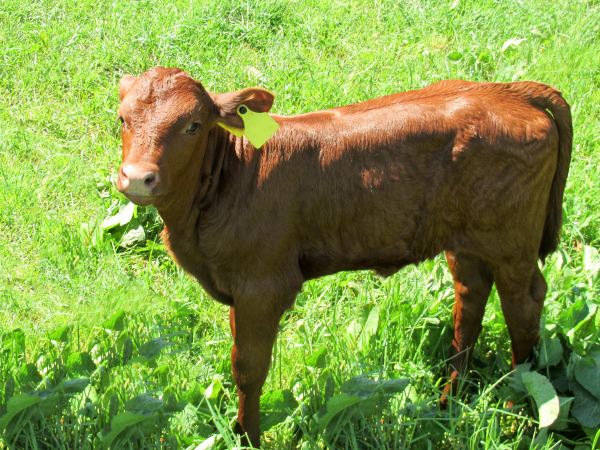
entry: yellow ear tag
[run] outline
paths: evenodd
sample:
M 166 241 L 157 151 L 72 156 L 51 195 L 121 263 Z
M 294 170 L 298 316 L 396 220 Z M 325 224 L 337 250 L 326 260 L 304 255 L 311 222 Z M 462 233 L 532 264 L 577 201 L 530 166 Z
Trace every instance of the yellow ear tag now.
M 258 149 L 279 129 L 279 124 L 266 113 L 257 113 L 252 111 L 244 105 L 239 106 L 237 111 L 244 123 L 244 134 L 253 146 Z
M 233 128 L 221 123 L 218 123 L 221 127 L 238 137 L 242 137 L 244 133 L 244 130 L 242 129 Z

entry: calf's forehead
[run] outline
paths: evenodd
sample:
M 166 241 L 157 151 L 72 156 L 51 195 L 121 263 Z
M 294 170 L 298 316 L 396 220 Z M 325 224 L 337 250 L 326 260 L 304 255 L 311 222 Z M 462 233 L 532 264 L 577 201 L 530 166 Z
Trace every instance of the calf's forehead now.
M 210 98 L 200 83 L 196 82 L 184 72 L 157 74 L 150 71 L 139 77 L 124 97 L 119 108 L 119 115 L 137 121 L 144 122 L 148 120 L 163 122 L 176 122 L 180 119 L 184 120 L 189 117 L 206 111 L 209 107 Z

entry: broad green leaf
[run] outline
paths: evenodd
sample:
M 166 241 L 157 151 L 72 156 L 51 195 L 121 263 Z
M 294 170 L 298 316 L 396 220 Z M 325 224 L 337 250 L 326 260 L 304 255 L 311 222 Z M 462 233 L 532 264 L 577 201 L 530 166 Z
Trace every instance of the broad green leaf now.
M 121 432 L 123 432 L 127 427 L 138 424 L 148 418 L 148 416 L 141 414 L 137 414 L 130 412 L 127 412 L 118 414 L 110 421 L 110 426 L 105 428 L 105 435 L 101 439 L 104 449 L 108 449 Z
M 46 389 L 42 391 L 35 391 L 35 395 L 39 396 L 42 400 L 39 405 L 40 409 L 47 415 L 51 414 L 55 414 L 59 403 L 61 399 L 61 395 L 60 395 L 53 389 Z
M 597 274 L 600 269 L 600 260 L 599 253 L 597 249 L 593 247 L 585 245 L 583 249 L 583 262 L 584 270 L 589 272 L 593 275 Z
M 598 434 L 600 430 L 596 427 L 589 427 L 582 425 L 582 429 L 588 437 L 592 443 L 594 441 L 598 442 Z M 590 446 L 579 445 L 574 448 L 574 450 L 590 450 Z M 596 448 L 592 449 L 593 450 L 597 450 L 597 446 Z
M 320 432 L 324 432 L 331 420 L 342 411 L 355 405 L 363 401 L 360 397 L 353 395 L 349 395 L 343 392 L 342 394 L 331 397 L 326 404 L 326 411 L 324 415 L 318 419 L 318 425 Z
M 161 364 L 160 366 L 155 369 L 153 374 L 159 381 L 163 386 L 167 386 L 172 376 L 171 371 L 168 364 Z
M 558 315 L 557 322 L 558 324 L 564 331 L 566 335 L 571 329 L 575 328 L 577 324 L 586 319 L 589 313 L 589 308 L 586 303 L 584 299 L 579 299 L 571 305 L 565 310 Z
M 450 53 L 446 56 L 450 61 L 457 62 L 461 60 L 463 56 L 462 52 L 458 51 L 455 51 Z
M 153 358 L 159 355 L 161 350 L 166 347 L 172 345 L 172 343 L 167 341 L 162 338 L 155 338 L 143 344 L 139 349 L 139 354 L 149 359 Z
M 341 387 L 342 392 L 360 397 L 363 400 L 354 411 L 355 416 L 357 414 L 368 416 L 374 414 L 378 407 L 383 407 L 390 401 L 394 394 L 401 393 L 408 385 L 409 379 L 399 379 L 374 381 L 363 375 L 355 377 L 344 383 Z
M 197 406 L 199 402 L 203 397 L 202 386 L 195 379 L 189 384 L 189 388 L 185 394 L 185 398 L 191 405 Z
M 123 226 L 129 223 L 132 219 L 134 215 L 135 209 L 136 211 L 136 206 L 134 203 L 130 202 L 120 209 L 119 216 L 119 226 Z
M 132 413 L 149 415 L 153 413 L 159 409 L 164 405 L 164 401 L 146 393 L 144 393 L 133 398 L 126 402 L 124 406 L 125 410 Z
M 68 343 L 69 337 L 70 327 L 68 326 L 64 326 L 52 331 L 49 335 L 49 339 L 53 341 L 66 343 L 67 341 Z
M 411 419 L 416 417 L 416 416 L 419 412 L 418 406 L 416 404 L 412 403 L 406 403 L 404 407 L 399 410 L 398 409 L 398 414 L 401 415 L 405 416 Z
M 97 415 L 96 405 L 93 403 L 86 403 L 83 408 L 80 408 L 77 412 L 77 414 L 86 418 L 91 419 L 95 418 Z
M 5 387 L 5 394 L 4 401 L 6 402 L 12 397 L 14 393 L 15 383 L 14 377 L 10 373 L 6 382 Z
M 0 435 L 5 431 L 10 421 L 19 413 L 25 409 L 30 406 L 41 402 L 43 400 L 38 396 L 24 393 L 19 395 L 14 396 L 9 399 L 6 405 L 7 411 L 0 419 Z
M 341 387 L 341 391 L 345 393 L 358 396 L 364 399 L 377 393 L 386 394 L 395 394 L 403 392 L 409 383 L 409 378 L 399 379 L 374 381 L 364 375 L 360 375 L 344 382 Z
M 265 431 L 286 420 L 289 415 L 297 408 L 298 404 L 291 391 L 289 390 L 277 390 L 273 391 L 269 391 L 261 397 L 260 407 L 261 411 L 260 424 L 261 430 Z
M 571 412 L 576 419 L 584 426 L 592 428 L 600 425 L 600 402 L 576 381 L 571 383 L 575 398 L 571 407 Z
M 383 391 L 387 394 L 398 394 L 403 392 L 409 384 L 410 379 L 406 378 L 400 378 L 402 379 L 383 380 L 381 384 L 382 384 Z
M 142 225 L 136 222 L 131 224 L 131 228 L 125 233 L 123 235 L 120 242 L 120 246 L 126 248 L 133 247 L 137 245 L 144 244 L 146 240 L 146 235 L 144 229 Z
M 112 314 L 109 319 L 103 322 L 102 327 L 107 330 L 114 331 L 123 331 L 126 317 L 126 315 L 123 309 L 119 309 L 119 310 Z
M 32 395 L 35 395 L 39 397 L 43 400 L 45 400 L 49 398 L 54 397 L 56 393 L 55 388 L 53 389 L 47 389 L 37 390 L 33 392 L 32 391 Z
M 21 385 L 29 389 L 34 389 L 43 379 L 39 373 L 34 363 L 28 363 L 21 366 L 19 373 L 19 381 Z
M 561 361 L 563 352 L 563 348 L 561 343 L 559 339 L 555 337 L 551 339 L 543 339 L 540 344 L 539 349 L 539 360 L 538 364 L 540 368 L 549 366 L 553 366 L 557 364 Z
M 113 393 L 110 397 L 109 406 L 109 421 L 111 421 L 114 416 L 118 413 L 119 403 L 119 399 L 117 394 Z M 105 396 L 109 393 L 108 390 Z
M 377 388 L 375 395 L 366 397 L 362 402 L 358 404 L 354 414 L 357 418 L 363 415 L 368 416 L 374 415 L 379 408 L 383 408 L 388 404 L 395 394 L 403 391 L 408 384 L 408 379 L 400 379 L 398 380 L 386 380 L 390 383 L 381 382 Z
M 214 448 L 215 440 L 216 442 L 217 437 L 218 436 L 214 435 L 202 442 L 199 446 L 194 449 L 197 450 L 210 450 Z
M 9 350 L 13 353 L 17 355 L 23 355 L 25 352 L 25 333 L 20 329 L 18 328 L 2 335 L 2 350 Z
M 180 412 L 184 410 L 187 404 L 186 400 L 182 402 L 178 402 L 174 393 L 170 394 L 165 405 L 163 409 L 165 413 L 173 413 Z
M 600 367 L 593 357 L 586 357 L 578 361 L 575 367 L 574 372 L 575 377 L 578 382 L 594 396 L 600 401 Z
M 385 396 L 380 393 L 366 398 L 356 406 L 353 410 L 353 417 L 359 418 L 359 417 L 364 415 L 366 417 L 370 416 L 376 413 L 378 406 L 382 406 L 383 407 L 388 404 L 391 399 L 391 396 Z
M 218 405 L 223 394 L 224 390 L 223 386 L 220 380 L 214 379 L 204 393 L 205 398 L 213 405 L 217 406 Z
M 133 345 L 132 340 L 129 336 L 125 341 L 123 345 L 123 365 L 126 365 L 131 358 L 132 357 L 133 349 Z
M 477 59 L 479 61 L 483 61 L 481 62 L 488 63 L 490 60 L 489 52 L 483 51 L 479 53 L 478 52 Z
M 120 223 L 120 214 L 118 213 L 111 217 L 110 217 L 103 221 L 102 226 L 103 230 L 108 230 L 113 228 L 119 225 Z
M 353 320 L 347 327 L 346 329 L 347 333 L 354 337 L 356 340 L 360 334 L 362 330 L 362 326 L 359 322 L 358 320 Z
M 145 364 L 152 360 L 151 359 L 144 356 L 137 356 L 139 357 L 131 358 L 132 359 L 128 360 L 127 365 L 144 364 Z
M 147 207 L 138 206 L 135 211 L 134 214 L 134 218 L 137 218 L 140 223 L 145 223 L 148 219 L 149 213 Z
M 505 41 L 502 47 L 502 52 L 504 53 L 508 48 L 512 46 L 517 47 L 524 41 L 527 39 L 510 39 L 506 41 Z
M 195 431 L 197 435 L 203 438 L 209 438 L 212 434 L 215 438 L 214 434 L 216 430 L 215 429 L 215 428 L 205 423 L 199 422 L 200 423 L 196 422 L 194 426 L 195 426 Z M 193 450 L 197 450 L 201 447 L 197 447 L 197 448 Z
M 555 390 L 549 380 L 545 377 L 535 372 L 527 372 L 522 374 L 522 380 L 528 392 L 534 399 L 538 407 L 539 415 L 540 428 L 546 427 L 552 424 L 558 417 L 560 410 L 560 403 Z
M 347 394 L 354 395 L 364 399 L 369 396 L 372 396 L 379 387 L 379 383 L 371 379 L 364 375 L 359 375 L 348 380 L 341 385 L 341 391 Z
M 156 432 L 156 425 L 161 417 L 163 417 L 161 410 L 160 412 L 156 412 L 151 414 L 146 415 L 146 419 L 135 426 L 142 436 L 150 436 Z M 124 442 L 120 442 L 120 446 L 124 446 L 130 440 L 125 440 Z
M 178 316 L 185 316 L 197 314 L 198 312 L 189 301 L 184 302 L 178 299 L 170 302 L 170 307 L 176 311 Z M 147 241 L 146 246 L 151 251 L 153 247 L 159 247 L 151 241 Z
M 88 376 L 96 370 L 96 366 L 91 357 L 89 353 L 85 352 L 77 352 L 69 355 L 66 364 L 67 369 L 70 374 L 78 376 Z
M 324 398 L 325 404 L 332 397 L 335 391 L 335 380 L 333 376 L 334 375 L 329 375 L 326 380 L 324 392 Z
M 560 407 L 560 411 L 559 415 L 556 420 L 549 428 L 551 430 L 564 430 L 568 428 L 570 423 L 568 419 L 571 406 L 574 398 L 572 397 L 559 397 Z
M 89 384 L 90 380 L 89 378 L 82 378 L 78 379 L 70 380 L 65 380 L 60 383 L 59 387 L 62 392 L 67 395 L 72 395 L 83 392 Z
M 176 436 L 175 435 L 171 435 L 168 439 L 168 447 L 167 445 L 168 450 L 178 450 L 178 440 Z
M 377 332 L 379 320 L 380 313 L 380 309 L 377 305 L 371 310 L 367 319 L 364 325 L 362 333 L 362 337 L 368 339 Z
M 510 399 L 517 400 L 523 397 L 528 391 L 523 382 L 522 375 L 530 371 L 532 364 L 530 363 L 525 363 L 516 366 L 514 371 L 508 379 L 509 380 L 508 387 L 510 391 Z
M 319 368 L 325 368 L 327 361 L 327 347 L 323 346 L 317 350 L 306 360 L 306 364 L 308 367 Z

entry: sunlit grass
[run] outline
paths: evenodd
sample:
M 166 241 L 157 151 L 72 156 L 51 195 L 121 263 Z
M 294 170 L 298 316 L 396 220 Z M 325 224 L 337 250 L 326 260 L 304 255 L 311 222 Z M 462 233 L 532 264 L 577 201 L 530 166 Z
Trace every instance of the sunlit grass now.
M 544 270 L 549 286 L 545 320 L 552 331 L 567 323 L 561 313 L 578 300 L 585 300 L 591 320 L 563 339 L 583 356 L 599 350 L 598 328 L 600 205 L 598 155 L 600 143 L 600 14 L 597 2 L 389 1 L 306 2 L 302 0 L 129 2 L 45 1 L 18 2 L 9 0 L 0 4 L 0 259 L 0 401 L 4 400 L 10 375 L 17 379 L 15 394 L 21 393 L 18 373 L 26 363 L 34 363 L 45 378 L 36 388 L 81 376 L 91 376 L 95 392 L 84 392 L 97 409 L 95 434 L 105 427 L 113 392 L 120 396 L 118 414 L 124 413 L 124 404 L 136 395 L 150 392 L 166 401 L 171 393 L 189 405 L 167 423 L 163 436 L 177 436 L 180 448 L 194 448 L 204 439 L 216 433 L 216 449 L 235 445 L 230 429 L 236 413 L 236 396 L 230 372 L 228 310 L 210 299 L 197 284 L 174 265 L 163 251 L 127 251 L 100 225 L 124 201 L 111 184 L 120 162 L 120 142 L 115 117 L 118 80 L 126 73 L 137 75 L 156 65 L 182 67 L 212 91 L 223 92 L 258 85 L 276 93 L 274 113 L 293 114 L 352 103 L 403 90 L 416 89 L 445 78 L 504 82 L 529 78 L 559 87 L 572 107 L 575 130 L 574 153 L 564 205 L 565 223 L 561 251 L 550 258 Z M 384 279 L 368 272 L 344 273 L 306 283 L 294 307 L 284 318 L 265 392 L 290 389 L 299 403 L 287 419 L 264 434 L 265 448 L 509 448 L 534 448 L 538 431 L 535 404 L 527 399 L 524 409 L 507 410 L 502 399 L 510 360 L 508 335 L 496 295 L 489 300 L 481 338 L 476 348 L 467 399 L 456 399 L 447 417 L 436 408 L 451 336 L 452 283 L 442 257 Z M 332 382 L 337 395 L 343 382 L 363 374 L 382 381 L 410 377 L 410 386 L 373 417 L 341 419 L 330 431 L 319 430 L 317 416 Z M 146 341 L 187 329 L 186 352 L 158 357 L 151 363 L 123 365 L 124 342 L 131 337 L 134 358 Z M 569 447 L 594 444 L 593 428 L 586 433 L 573 424 L 568 430 L 539 436 L 537 443 L 549 450 L 560 438 Z M 63 368 L 61 361 L 76 352 L 89 352 L 98 363 L 94 373 L 77 375 Z M 61 434 L 60 419 L 47 419 L 54 441 L 67 448 L 78 439 L 87 445 L 95 438 L 90 434 Z M 103 322 L 120 309 L 126 311 L 126 325 L 122 331 L 104 331 Z M 68 343 L 56 344 L 51 337 L 57 328 L 69 325 Z M 84 420 L 77 413 L 86 399 L 78 397 L 63 417 Z M 311 357 L 324 348 L 326 357 L 321 367 L 308 366 Z M 98 356 L 99 348 L 118 354 L 120 363 Z M 15 329 L 24 330 L 24 348 L 11 333 Z M 214 399 L 205 391 L 217 380 Z M 101 374 L 101 365 L 111 368 L 111 376 Z

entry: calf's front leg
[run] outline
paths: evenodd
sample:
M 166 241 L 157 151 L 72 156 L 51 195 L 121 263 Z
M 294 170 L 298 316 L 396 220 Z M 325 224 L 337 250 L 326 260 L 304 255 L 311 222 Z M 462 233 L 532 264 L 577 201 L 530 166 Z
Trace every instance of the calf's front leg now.
M 233 378 L 237 387 L 239 399 L 238 420 L 234 431 L 242 436 L 242 445 L 260 448 L 260 399 L 262 388 L 267 377 L 271 361 L 273 346 L 276 338 L 283 309 L 279 305 L 264 300 L 236 302 L 230 310 L 230 324 L 234 343 L 231 354 Z

